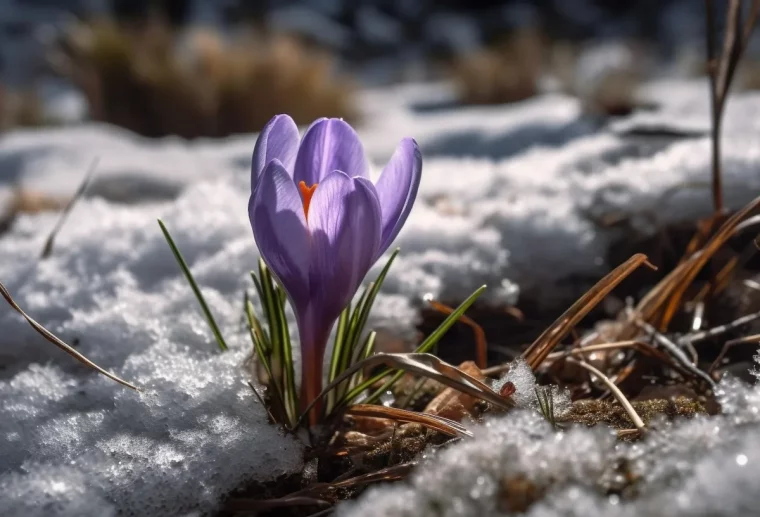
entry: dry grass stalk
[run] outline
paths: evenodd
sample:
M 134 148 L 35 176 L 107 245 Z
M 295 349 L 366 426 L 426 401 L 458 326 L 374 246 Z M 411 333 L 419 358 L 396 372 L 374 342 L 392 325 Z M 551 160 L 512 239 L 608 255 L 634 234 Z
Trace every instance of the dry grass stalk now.
M 477 367 L 482 369 L 486 367 L 487 357 L 487 343 L 485 333 L 482 327 L 471 318 L 463 314 L 459 319 L 460 322 L 465 324 L 472 328 L 474 333 L 476 350 L 476 357 Z M 435 310 L 445 315 L 449 315 L 454 312 L 454 308 L 432 299 L 426 299 L 427 303 Z
M 6 131 L 21 127 L 38 127 L 47 124 L 51 122 L 47 116 L 42 102 L 34 90 L 18 91 L 11 91 L 0 83 L 0 132 Z
M 723 224 L 701 250 L 692 254 L 672 271 L 642 298 L 636 308 L 636 312 L 642 320 L 650 323 L 662 331 L 667 330 L 669 324 L 683 302 L 683 296 L 698 274 L 708 262 L 713 255 L 720 249 L 735 232 L 740 223 L 760 208 L 760 197 L 754 200 L 732 216 Z M 621 339 L 631 338 L 637 331 L 633 329 L 623 335 Z
M 501 43 L 490 49 L 483 49 L 459 58 L 453 63 L 452 74 L 460 95 L 460 100 L 466 104 L 493 104 L 517 102 L 531 97 L 537 94 L 539 80 L 545 58 L 545 44 L 543 36 L 536 29 L 526 29 L 517 32 Z
M 259 36 L 252 34 L 231 41 L 210 30 L 198 30 L 184 38 L 184 45 L 178 45 L 183 35 L 156 20 L 138 28 L 102 21 L 79 26 L 69 33 L 52 59 L 54 66 L 81 88 L 87 99 L 92 119 L 118 125 L 149 137 L 176 135 L 187 137 L 217 137 L 257 131 L 275 114 L 288 113 L 301 125 L 324 115 L 354 119 L 356 114 L 352 105 L 353 88 L 349 82 L 334 75 L 332 61 L 323 55 L 310 52 L 296 40 L 282 36 Z
M 102 368 L 56 336 L 40 324 L 30 316 L 15 302 L 10 293 L 2 283 L 0 283 L 0 294 L 12 308 L 20 314 L 29 324 L 32 328 L 47 340 L 61 349 L 85 365 L 101 374 L 118 383 L 133 390 L 140 391 L 138 387 L 124 380 Z
M 634 271 L 644 264 L 656 270 L 649 262 L 644 254 L 636 254 L 627 261 L 613 270 L 580 298 L 548 328 L 543 332 L 523 354 L 524 358 L 534 371 L 539 367 L 551 352 L 597 304 L 607 296 L 614 288 Z
M 623 407 L 638 431 L 642 433 L 645 429 L 645 425 L 627 398 L 617 386 L 604 374 L 599 370 L 582 360 L 569 359 L 598 378 L 611 392 Z

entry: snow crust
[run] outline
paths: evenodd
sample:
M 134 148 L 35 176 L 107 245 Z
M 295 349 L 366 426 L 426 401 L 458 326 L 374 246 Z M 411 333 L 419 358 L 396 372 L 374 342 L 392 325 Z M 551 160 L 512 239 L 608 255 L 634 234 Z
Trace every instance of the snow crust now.
M 646 438 L 633 444 L 620 442 L 612 431 L 602 426 L 589 429 L 578 427 L 556 432 L 536 410 L 517 410 L 502 417 L 492 419 L 475 429 L 475 438 L 455 445 L 439 453 L 430 452 L 408 481 L 389 486 L 372 488 L 357 501 L 344 503 L 337 510 L 336 517 L 432 516 L 439 517 L 492 516 L 513 514 L 503 497 L 511 483 L 531 483 L 541 495 L 522 515 L 544 517 L 603 515 L 612 517 L 655 516 L 718 516 L 753 515 L 757 513 L 757 480 L 760 473 L 760 435 L 756 432 L 760 419 L 760 389 L 749 387 L 736 380 L 726 379 L 721 384 L 724 415 L 710 417 L 700 416 L 690 420 L 660 421 Z M 626 484 L 626 478 L 635 480 L 635 490 L 621 490 Z
M 244 383 L 250 344 L 241 324 L 242 297 L 257 256 L 246 213 L 253 134 L 220 141 L 146 140 L 104 125 L 86 126 L 18 132 L 0 139 L 0 200 L 15 185 L 63 196 L 74 191 L 95 156 L 101 160 L 90 194 L 75 207 L 48 260 L 37 259 L 56 214 L 22 215 L 0 240 L 0 279 L 31 315 L 99 364 L 145 388 L 136 395 L 85 370 L 41 338 L 7 306 L 0 311 L 0 515 L 171 515 L 215 509 L 228 491 L 253 480 L 266 481 L 300 468 L 302 447 L 267 424 L 265 414 Z M 565 284 L 568 277 L 592 279 L 606 269 L 605 252 L 617 233 L 594 222 L 607 214 L 623 214 L 640 231 L 651 231 L 665 222 L 709 213 L 709 140 L 703 134 L 689 139 L 662 136 L 643 138 L 584 118 L 577 100 L 552 94 L 507 107 L 446 108 L 450 92 L 445 86 L 414 85 L 364 93 L 365 123 L 359 130 L 377 174 L 402 136 L 416 137 L 423 150 L 423 179 L 417 203 L 396 243 L 402 250 L 379 296 L 370 325 L 404 335 L 413 329 L 425 293 L 456 304 L 484 282 L 490 286 L 484 301 L 504 305 L 527 293 L 553 308 L 566 303 L 575 289 Z M 655 449 L 620 447 L 602 430 L 554 434 L 529 410 L 493 422 L 478 431 L 478 439 L 452 449 L 420 473 L 416 496 L 407 485 L 371 493 L 353 509 L 375 515 L 411 512 L 415 500 L 423 509 L 443 492 L 452 494 L 441 511 L 460 516 L 493 511 L 496 475 L 522 468 L 535 477 L 558 475 L 567 485 L 531 511 L 551 514 L 623 512 L 626 507 L 594 496 L 592 479 L 601 472 L 601 455 L 628 454 L 654 469 Z M 711 493 L 722 501 L 754 477 L 755 459 L 726 476 L 725 493 L 701 480 L 710 469 L 726 468 L 737 455 L 760 450 L 749 432 L 726 416 L 717 427 L 728 437 L 711 453 L 692 460 L 699 444 L 718 444 L 707 439 L 714 424 L 701 420 L 672 426 L 674 464 L 650 482 L 652 507 L 659 501 L 658 480 L 674 479 L 685 493 Z M 727 204 L 735 208 L 760 192 L 760 142 L 753 127 L 760 98 L 737 95 L 727 112 L 724 171 Z M 232 350 L 221 355 L 155 221 L 164 219 L 198 280 Z M 666 96 L 660 111 L 677 109 Z M 383 265 L 382 259 L 369 274 L 373 278 Z M 468 500 L 469 490 L 485 494 Z M 483 487 L 476 480 L 484 468 Z
M 41 243 L 38 226 L 47 226 L 53 216 L 21 219 L 12 236 L 1 240 L 0 276 L 26 310 L 94 361 L 142 387 L 142 393 L 136 393 L 89 372 L 33 333 L 23 320 L 9 310 L 0 311 L 0 363 L 6 366 L 0 374 L 0 515 L 148 515 L 157 516 L 212 511 L 229 491 L 253 481 L 269 481 L 300 468 L 303 446 L 268 423 L 266 414 L 245 383 L 244 362 L 249 351 L 238 323 L 242 275 L 255 255 L 249 231 L 236 215 L 245 205 L 232 185 L 205 185 L 190 189 L 172 207 L 119 207 L 98 199 L 87 201 L 72 213 L 72 218 L 51 260 L 36 262 Z M 219 354 L 198 312 L 192 294 L 183 280 L 154 220 L 161 215 L 189 257 L 234 350 Z M 199 205 L 209 207 L 188 219 L 189 210 Z

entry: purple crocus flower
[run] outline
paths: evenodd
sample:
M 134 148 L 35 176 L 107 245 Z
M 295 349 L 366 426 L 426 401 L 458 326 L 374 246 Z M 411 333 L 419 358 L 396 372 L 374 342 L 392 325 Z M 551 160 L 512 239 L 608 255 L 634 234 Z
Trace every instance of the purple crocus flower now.
M 416 142 L 409 137 L 402 140 L 376 183 L 369 180 L 369 165 L 362 145 L 354 129 L 341 119 L 319 119 L 310 126 L 300 141 L 297 126 L 288 115 L 276 115 L 263 129 L 256 143 L 253 154 L 249 215 L 255 239 L 263 259 L 284 287 L 296 314 L 302 350 L 301 408 L 314 400 L 321 390 L 323 357 L 330 331 L 336 319 L 352 298 L 369 269 L 387 249 L 402 227 L 414 203 L 421 176 L 421 156 Z

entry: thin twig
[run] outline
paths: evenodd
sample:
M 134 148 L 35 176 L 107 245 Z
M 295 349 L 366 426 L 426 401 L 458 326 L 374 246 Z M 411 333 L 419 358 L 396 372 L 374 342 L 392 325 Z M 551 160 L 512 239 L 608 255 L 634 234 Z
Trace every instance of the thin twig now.
M 728 341 L 724 345 L 716 358 L 710 366 L 707 372 L 712 373 L 720 364 L 727 352 L 736 345 L 753 343 L 755 344 L 760 343 L 760 334 L 751 335 Z
M 486 368 L 487 356 L 487 343 L 485 333 L 482 327 L 471 318 L 464 314 L 460 316 L 459 321 L 467 325 L 473 329 L 476 347 L 476 364 L 481 369 Z M 445 315 L 450 315 L 455 309 L 431 298 L 426 297 L 425 300 L 433 309 Z
M 83 196 L 87 189 L 95 172 L 100 158 L 95 158 L 75 193 L 61 213 L 59 218 L 46 240 L 39 259 L 45 259 L 51 254 L 55 238 L 61 229 L 67 219 L 69 214 L 79 199 Z
M 720 111 L 717 93 L 717 75 L 718 63 L 715 56 L 714 7 L 712 0 L 705 0 L 706 16 L 706 34 L 707 68 L 710 87 L 711 125 L 712 181 L 713 204 L 715 213 L 719 213 L 723 210 L 720 164 L 720 144 L 718 135 L 720 134 Z
M 639 416 L 629 401 L 616 385 L 605 375 L 601 371 L 582 360 L 577 360 L 570 358 L 569 361 L 574 362 L 591 373 L 602 381 L 623 407 L 638 431 L 642 433 L 645 429 L 645 425 L 643 421 Z
M 711 377 L 692 363 L 680 347 L 666 336 L 658 331 L 651 325 L 643 321 L 637 320 L 635 323 L 652 337 L 654 341 L 669 353 L 682 367 L 693 375 L 705 380 L 711 387 L 715 387 L 715 383 Z
M 691 344 L 714 337 L 742 326 L 760 318 L 760 311 L 755 313 L 750 314 L 740 317 L 733 321 L 723 325 L 719 326 L 700 332 L 687 334 L 678 339 L 677 344 L 683 346 L 687 344 Z
M 11 306 L 15 310 L 41 335 L 46 339 L 66 352 L 82 363 L 114 381 L 133 390 L 140 391 L 138 387 L 124 380 L 102 368 L 90 360 L 44 327 L 30 316 L 15 302 L 10 293 L 1 282 L 0 284 L 0 293 Z

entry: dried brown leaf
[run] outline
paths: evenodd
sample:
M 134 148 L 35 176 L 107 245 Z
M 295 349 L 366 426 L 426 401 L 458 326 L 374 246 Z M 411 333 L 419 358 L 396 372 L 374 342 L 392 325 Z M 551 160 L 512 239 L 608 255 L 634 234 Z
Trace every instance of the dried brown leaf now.
M 536 339 L 532 345 L 523 353 L 523 357 L 531 367 L 535 371 L 551 352 L 598 303 L 603 299 L 621 282 L 640 266 L 645 264 L 654 269 L 657 269 L 648 262 L 646 254 L 636 254 L 609 273 L 580 298 Z
M 417 423 L 450 436 L 462 436 L 473 437 L 472 433 L 459 423 L 440 416 L 416 412 L 398 408 L 367 404 L 354 404 L 345 413 L 350 415 L 385 419 L 389 419 L 402 422 Z

